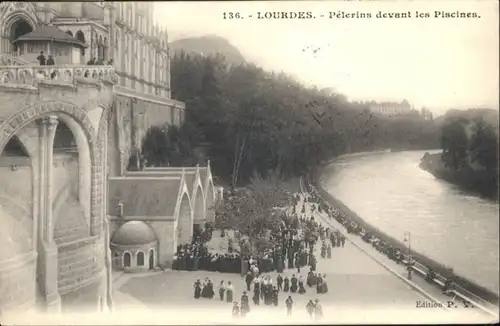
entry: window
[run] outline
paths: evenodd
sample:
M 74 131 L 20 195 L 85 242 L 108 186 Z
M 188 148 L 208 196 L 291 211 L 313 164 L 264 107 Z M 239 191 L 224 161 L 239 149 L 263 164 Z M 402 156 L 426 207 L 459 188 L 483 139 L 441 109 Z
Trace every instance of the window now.
M 142 252 L 138 252 L 137 257 L 137 266 L 144 266 L 144 253 Z
M 126 267 L 130 267 L 131 265 L 131 256 L 129 252 L 125 252 L 127 253 L 124 253 L 124 265 L 122 266 Z

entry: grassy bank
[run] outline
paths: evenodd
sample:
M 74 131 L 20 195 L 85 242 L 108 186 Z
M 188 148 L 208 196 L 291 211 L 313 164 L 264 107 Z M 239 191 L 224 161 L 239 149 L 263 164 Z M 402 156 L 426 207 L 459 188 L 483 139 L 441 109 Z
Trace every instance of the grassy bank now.
M 380 239 L 387 242 L 394 247 L 402 249 L 403 252 L 406 252 L 406 245 L 401 241 L 388 235 L 365 221 L 359 216 L 340 201 L 324 189 L 319 181 L 319 178 L 324 168 L 329 163 L 325 163 L 318 167 L 309 177 L 308 182 L 316 186 L 317 189 L 321 196 L 325 199 L 333 206 L 340 210 L 352 220 L 369 232 L 375 235 Z M 495 293 L 486 288 L 455 274 L 452 269 L 422 254 L 412 250 L 412 256 L 415 260 L 431 269 L 448 279 L 453 279 L 458 285 L 497 306 L 499 302 L 499 296 Z

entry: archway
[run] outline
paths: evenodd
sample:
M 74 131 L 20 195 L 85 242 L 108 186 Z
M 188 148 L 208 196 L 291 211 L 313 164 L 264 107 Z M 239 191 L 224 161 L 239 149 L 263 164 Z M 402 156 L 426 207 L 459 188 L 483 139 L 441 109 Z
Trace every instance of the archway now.
M 131 265 L 131 256 L 129 252 L 125 252 L 123 258 L 123 267 L 130 267 Z
M 154 251 L 152 248 L 149 252 L 149 269 L 154 269 L 155 265 L 154 267 Z
M 52 122 L 58 120 L 58 125 L 55 129 L 53 144 L 46 142 L 47 148 L 53 148 L 53 156 L 58 150 L 69 151 L 74 150 L 77 155 L 78 167 L 86 167 L 77 171 L 77 200 L 85 204 L 85 215 L 91 223 L 93 234 L 98 235 L 100 220 L 100 215 L 95 215 L 95 219 L 90 221 L 91 204 L 97 212 L 99 204 L 94 204 L 91 200 L 91 190 L 100 186 L 100 179 L 94 178 L 94 183 L 90 175 L 96 174 L 100 159 L 97 155 L 92 124 L 84 111 L 69 103 L 54 101 L 42 101 L 33 106 L 18 110 L 15 114 L 9 117 L 0 127 L 0 152 L 4 152 L 4 148 L 8 149 L 6 153 L 22 152 L 21 144 L 17 143 L 14 137 L 18 132 L 24 143 L 29 145 L 30 153 L 38 160 L 42 143 L 37 136 L 41 127 L 35 125 L 35 123 L 50 116 Z M 30 191 L 23 191 L 28 195 L 39 200 L 40 205 L 36 205 L 39 209 L 35 212 L 30 211 L 30 215 L 34 217 L 33 221 L 38 221 L 39 216 L 46 216 L 43 223 L 39 222 L 37 227 L 33 227 L 35 236 L 49 236 L 47 232 L 51 230 L 49 222 L 52 221 L 53 228 L 56 224 L 53 218 L 48 217 L 55 202 L 50 201 L 56 194 L 52 196 L 43 195 L 38 192 L 34 197 Z M 58 281 L 52 278 L 62 276 L 60 275 L 47 273 L 42 267 L 56 263 L 57 256 L 50 256 L 38 255 L 44 264 L 32 264 L 33 268 L 40 269 L 38 275 L 41 281 L 50 286 L 50 292 L 45 292 L 47 288 L 41 286 L 42 295 L 53 293 Z M 57 185 L 59 175 L 54 165 L 62 163 L 56 159 L 52 166 L 53 167 L 51 181 Z M 40 184 L 42 178 L 33 178 L 33 190 L 42 188 Z M 66 218 L 75 212 L 70 209 L 68 213 L 63 214 Z M 74 230 L 68 227 L 63 234 L 69 234 Z M 16 196 L 22 196 L 23 192 L 15 191 Z M 65 267 L 59 263 L 59 272 Z M 2 187 L 5 186 L 4 178 L 0 177 L 2 181 Z M 91 229 L 87 226 L 85 232 L 89 233 Z M 41 164 L 36 164 L 38 169 L 42 169 Z M 29 138 L 34 144 L 28 143 Z M 33 282 L 37 277 L 32 277 Z M 96 186 L 92 188 L 92 183 Z M 95 196 L 99 195 L 96 191 Z M 100 259 L 99 255 L 95 258 Z
M 13 41 L 20 37 L 20 36 L 24 35 L 33 31 L 33 27 L 25 20 L 21 18 L 17 20 L 11 25 L 10 30 L 9 41 Z M 15 52 L 17 51 L 17 46 L 14 44 L 12 44 L 12 51 Z
M 187 193 L 184 193 L 181 200 L 180 205 L 178 212 L 177 223 L 177 238 L 178 244 L 187 244 L 191 242 L 192 231 L 193 229 L 192 216 L 191 205 Z
M 60 120 L 58 123 L 55 134 L 53 148 L 53 175 L 52 191 L 53 198 L 52 207 L 53 211 L 54 239 L 57 244 L 60 244 L 77 240 L 89 236 L 90 232 L 89 207 L 90 203 L 79 199 L 89 197 L 89 190 L 79 186 L 81 183 L 88 184 L 89 180 L 82 179 L 90 177 L 90 167 L 82 165 L 80 158 L 79 149 L 72 131 L 64 121 Z M 83 208 L 86 204 L 87 209 Z
M 137 266 L 144 266 L 145 260 L 144 253 L 141 251 L 140 250 L 137 254 Z
M 90 151 L 86 137 L 83 131 L 74 120 L 67 119 L 59 115 L 58 123 L 54 139 L 53 150 L 53 180 L 52 187 L 54 223 L 55 228 L 54 238 L 62 236 L 66 237 L 67 228 L 71 227 L 71 236 L 76 239 L 90 234 L 91 196 L 91 178 Z M 63 221 L 58 218 L 64 214 Z
M 78 30 L 75 35 L 75 38 L 84 44 L 86 44 L 86 42 L 84 34 L 81 30 Z M 86 63 L 85 60 L 84 55 L 85 57 L 85 50 L 82 46 L 81 51 L 80 63 L 82 64 Z
M 98 173 L 102 158 L 97 150 L 97 147 L 94 140 L 95 134 L 90 120 L 84 111 L 70 103 L 59 101 L 42 101 L 30 107 L 20 110 L 6 120 L 0 127 L 0 153 L 12 136 L 27 126 L 34 123 L 37 120 L 51 115 L 58 118 L 57 120 L 64 122 L 71 131 L 75 139 L 78 150 L 78 163 L 80 168 L 79 183 L 79 200 L 87 218 L 94 212 L 95 219 L 90 220 L 90 228 L 93 234 L 98 234 L 99 228 L 101 223 L 98 212 L 99 212 L 101 203 L 98 201 L 91 201 L 91 196 L 98 198 L 99 195 L 98 191 L 102 182 L 101 178 L 91 178 L 92 175 Z

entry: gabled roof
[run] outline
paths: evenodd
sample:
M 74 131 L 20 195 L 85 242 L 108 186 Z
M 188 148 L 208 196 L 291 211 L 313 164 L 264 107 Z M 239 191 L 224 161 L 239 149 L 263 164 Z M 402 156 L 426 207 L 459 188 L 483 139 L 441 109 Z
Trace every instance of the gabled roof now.
M 127 176 L 134 177 L 182 177 L 182 170 L 166 170 L 156 169 L 158 170 L 152 169 L 148 169 L 144 171 L 139 171 L 127 172 Z M 192 195 L 195 181 L 196 170 L 189 170 L 184 172 L 185 179 L 186 185 L 188 189 L 189 194 Z M 201 184 L 203 188 L 203 180 L 201 180 Z
M 121 201 L 123 205 L 123 215 L 127 217 L 152 216 L 174 216 L 177 200 L 179 193 L 182 190 L 181 177 L 162 178 L 140 177 L 126 177 L 124 178 L 111 178 L 108 182 L 109 187 L 108 192 L 108 214 L 112 216 L 119 216 L 120 214 L 118 205 Z
M 83 47 L 87 47 L 87 45 L 83 43 L 74 37 L 70 35 L 56 27 L 52 26 L 40 26 L 35 30 L 29 33 L 23 35 L 11 42 L 14 43 L 21 41 L 49 41 L 65 43 L 77 45 Z
M 207 167 L 200 167 L 199 170 L 200 179 L 203 185 L 204 187 L 205 185 L 205 184 L 207 176 Z

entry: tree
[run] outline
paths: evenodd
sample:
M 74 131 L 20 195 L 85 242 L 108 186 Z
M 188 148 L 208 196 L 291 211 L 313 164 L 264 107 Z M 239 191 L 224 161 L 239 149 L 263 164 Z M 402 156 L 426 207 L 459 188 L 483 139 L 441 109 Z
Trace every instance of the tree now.
M 470 140 L 468 149 L 470 153 L 471 161 L 476 162 L 488 170 L 492 170 L 496 168 L 498 164 L 498 136 L 492 125 L 486 123 L 483 118 L 475 120 L 474 130 Z
M 243 255 L 256 255 L 261 254 L 263 249 L 272 245 L 270 237 L 270 232 L 277 230 L 281 223 L 281 215 L 276 208 L 286 206 L 289 202 L 290 194 L 285 191 L 282 184 L 282 180 L 277 177 L 275 173 L 270 173 L 269 177 L 265 179 L 256 174 L 251 180 L 251 184 L 249 187 L 230 190 L 223 200 L 217 204 L 215 222 L 216 227 L 224 229 L 233 229 L 237 231 L 240 236 L 240 240 Z
M 464 165 L 467 156 L 468 140 L 464 125 L 467 124 L 467 120 L 460 117 L 451 117 L 447 119 L 442 127 L 441 134 L 441 145 L 443 149 L 442 159 L 447 166 L 457 169 Z
M 432 121 L 410 117 L 393 118 L 373 115 L 369 109 L 370 103 L 350 103 L 345 96 L 304 86 L 286 74 L 268 72 L 252 64 L 228 65 L 222 56 L 208 57 L 194 54 L 178 53 L 173 56 L 171 62 L 172 97 L 186 103 L 186 118 L 182 130 L 188 130 L 191 135 L 188 142 L 191 150 L 200 144 L 207 145 L 213 172 L 222 181 L 235 187 L 248 184 L 255 173 L 265 175 L 268 170 L 277 171 L 281 177 L 291 177 L 305 174 L 322 161 L 346 152 L 371 150 L 385 148 L 418 149 L 429 149 L 437 147 L 439 132 Z M 182 150 L 189 152 L 189 148 Z

